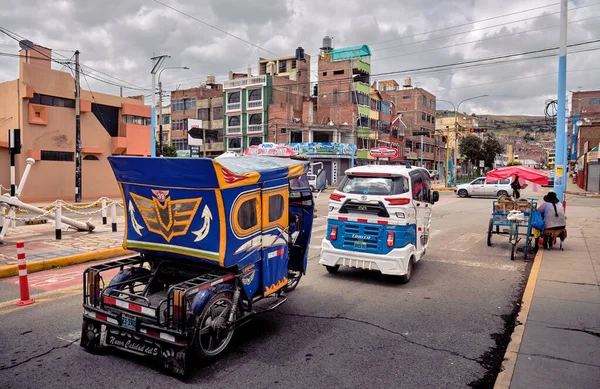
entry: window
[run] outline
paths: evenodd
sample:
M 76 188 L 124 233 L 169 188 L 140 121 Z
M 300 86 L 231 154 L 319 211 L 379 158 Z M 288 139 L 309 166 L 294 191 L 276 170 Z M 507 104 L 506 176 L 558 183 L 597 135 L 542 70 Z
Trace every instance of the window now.
M 87 155 L 82 159 L 85 160 L 90 160 L 97 161 L 100 159 L 97 156 L 93 155 Z
M 117 137 L 119 128 L 119 108 L 113 107 L 92 103 L 91 107 L 92 111 L 96 118 L 102 125 L 111 137 Z
M 201 108 L 203 109 L 198 109 L 198 119 L 207 121 L 210 120 L 210 109 L 208 108 Z
M 296 69 L 297 65 L 297 61 L 294 59 L 295 60 L 291 60 L 291 69 Z
M 162 115 L 163 121 L 163 125 L 170 124 L 170 114 L 164 114 Z
M 477 179 L 471 182 L 471 185 L 481 185 L 485 184 L 485 179 L 481 178 L 482 179 Z
M 370 98 L 366 94 L 360 93 L 353 93 L 352 96 L 352 100 L 353 104 L 357 104 L 357 100 L 356 100 L 358 97 L 358 104 L 366 106 L 369 105 Z
M 240 101 L 240 92 L 235 92 L 228 94 L 228 103 L 239 103 Z
M 323 76 L 327 76 L 327 72 L 323 72 L 322 74 Z
M 213 107 L 212 112 L 212 116 L 213 120 L 222 120 L 223 118 L 223 107 L 221 106 L 217 107 Z
M 237 149 L 241 148 L 241 139 L 239 138 L 229 138 L 228 143 L 228 149 Z
M 248 230 L 256 226 L 258 222 L 257 217 L 257 200 L 254 198 L 247 200 L 240 205 L 237 216 L 237 220 L 239 225 L 242 230 Z
M 600 98 L 590 98 L 590 105 L 600 105 Z
M 412 195 L 414 200 L 424 202 L 430 202 L 430 177 L 428 172 L 419 170 L 414 172 L 410 173 L 411 178 L 412 190 Z
M 231 127 L 240 126 L 240 116 L 233 116 L 229 117 L 228 125 Z
M 176 149 L 177 150 L 181 151 L 182 150 L 188 150 L 188 145 L 187 138 L 183 139 L 172 139 L 171 143 Z
M 405 100 L 411 99 L 411 96 L 409 95 L 404 95 L 402 98 Z
M 502 184 L 510 184 L 510 179 L 503 179 L 502 181 L 501 179 L 499 183 Z
M 292 190 L 302 189 L 305 188 L 309 188 L 310 185 L 306 174 L 303 174 L 297 177 L 289 179 L 289 185 Z
M 34 93 L 34 95 L 29 101 L 30 103 L 42 105 L 59 107 L 70 108 L 75 108 L 75 99 L 70 99 L 51 96 Z
M 260 137 L 253 137 L 249 139 L 251 140 L 250 141 L 249 145 L 252 146 L 257 146 L 261 144 L 262 142 L 262 138 Z
M 335 75 L 340 75 L 344 74 L 344 70 L 336 70 L 332 73 Z
M 355 194 L 366 194 L 382 196 L 387 195 L 394 195 L 408 192 L 408 181 L 403 177 L 364 177 L 348 175 L 344 177 L 337 189 L 338 190 L 344 193 Z
M 262 124 L 262 114 L 252 114 L 251 116 L 250 114 L 249 123 L 247 124 L 254 125 L 258 125 Z
M 72 152 L 53 151 L 41 150 L 41 154 L 40 159 L 43 161 L 66 161 L 70 162 L 74 161 L 74 153 Z
M 423 98 L 423 106 L 427 107 L 427 99 L 424 95 Z
M 173 101 L 172 106 L 172 111 L 192 110 L 196 108 L 196 99 L 194 98 L 183 98 L 185 99 L 177 100 Z
M 176 119 L 172 121 L 171 130 L 175 131 L 179 131 L 183 130 L 187 131 L 188 129 L 187 119 Z
M 425 112 L 422 112 L 422 120 L 425 120 L 423 121 L 427 120 L 427 116 Z
M 262 100 L 262 89 L 253 89 L 248 92 L 248 97 L 249 101 L 258 101 Z
M 134 124 L 139 125 L 150 126 L 151 124 L 151 120 L 152 119 L 143 117 L 131 115 L 122 115 L 122 123 L 127 124 Z
M 431 115 L 427 114 L 426 122 L 427 120 L 427 122 L 431 122 Z
M 176 100 L 172 102 L 172 111 L 183 111 L 184 109 L 184 101 L 182 100 Z
M 284 199 L 282 195 L 277 194 L 277 195 L 270 196 L 268 202 L 269 206 L 268 215 L 268 222 L 271 223 L 276 221 L 280 219 L 283 215 L 285 204 Z

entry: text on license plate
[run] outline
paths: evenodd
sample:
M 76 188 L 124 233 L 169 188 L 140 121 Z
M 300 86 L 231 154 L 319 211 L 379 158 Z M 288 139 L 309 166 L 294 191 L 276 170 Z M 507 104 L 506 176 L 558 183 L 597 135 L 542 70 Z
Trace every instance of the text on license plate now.
M 122 326 L 129 329 L 133 330 L 137 330 L 137 318 L 133 316 L 125 314 L 122 314 L 121 323 Z
M 365 242 L 358 241 L 354 243 L 354 248 L 357 249 L 363 249 L 363 250 L 367 248 L 367 243 Z

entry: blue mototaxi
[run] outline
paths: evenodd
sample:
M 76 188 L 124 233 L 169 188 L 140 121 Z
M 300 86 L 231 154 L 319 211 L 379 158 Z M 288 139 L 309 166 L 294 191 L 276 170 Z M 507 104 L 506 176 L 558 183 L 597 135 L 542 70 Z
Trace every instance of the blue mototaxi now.
M 108 157 L 122 193 L 126 224 L 122 247 L 140 254 L 132 258 L 118 260 L 90 267 L 84 273 L 83 323 L 81 346 L 92 352 L 108 346 L 155 358 L 170 372 L 185 376 L 188 372 L 192 352 L 202 359 L 211 359 L 224 352 L 232 337 L 235 329 L 257 313 L 273 309 L 287 300 L 285 293 L 295 288 L 306 270 L 314 209 L 314 201 L 306 175 L 308 168 L 307 162 L 294 159 L 263 156 L 212 159 L 184 158 Z M 116 268 L 119 272 L 105 285 L 107 274 L 114 274 Z

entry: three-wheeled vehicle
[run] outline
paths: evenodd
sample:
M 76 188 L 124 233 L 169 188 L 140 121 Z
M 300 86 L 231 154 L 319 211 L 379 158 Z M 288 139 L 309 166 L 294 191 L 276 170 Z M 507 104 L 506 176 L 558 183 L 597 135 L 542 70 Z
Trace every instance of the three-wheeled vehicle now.
M 81 346 L 93 352 L 105 345 L 158 359 L 167 370 L 184 377 L 188 372 L 191 353 L 195 352 L 201 359 L 212 359 L 225 351 L 236 329 L 254 314 L 273 309 L 286 301 L 285 291 L 293 290 L 306 270 L 313 217 L 314 203 L 306 176 L 307 163 L 293 159 L 264 156 L 243 156 L 216 160 L 195 158 L 108 157 L 121 190 L 126 212 L 126 224 L 123 247 L 138 252 L 138 256 L 92 266 L 84 272 L 83 319 Z
M 342 266 L 379 271 L 383 274 L 399 276 L 399 281 L 404 284 L 410 281 L 414 263 L 420 260 L 426 252 L 429 239 L 432 205 L 439 200 L 439 192 L 431 190 L 431 180 L 429 172 L 425 168 L 397 165 L 366 165 L 346 170 L 344 178 L 335 191 L 330 195 L 327 232 L 321 246 L 321 254 L 319 263 L 325 266 L 328 272 L 335 273 Z

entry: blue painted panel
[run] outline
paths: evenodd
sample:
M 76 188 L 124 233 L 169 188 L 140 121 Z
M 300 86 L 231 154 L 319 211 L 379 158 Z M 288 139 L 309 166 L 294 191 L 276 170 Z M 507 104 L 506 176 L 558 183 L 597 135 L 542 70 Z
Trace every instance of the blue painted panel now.
M 416 225 L 412 224 L 404 226 L 389 225 L 351 222 L 329 219 L 328 222 L 326 239 L 329 239 L 332 226 L 337 226 L 338 230 L 337 239 L 330 242 L 335 248 L 344 250 L 374 254 L 388 254 L 393 248 L 402 248 L 410 244 L 416 245 Z M 387 247 L 387 232 L 394 232 L 395 242 L 394 247 Z

